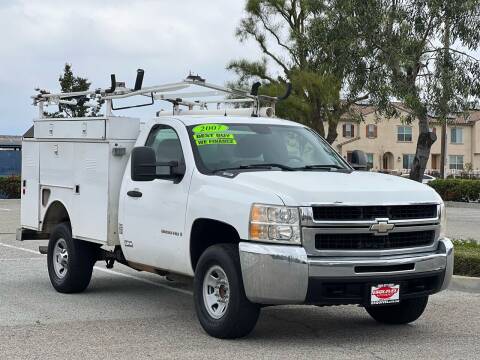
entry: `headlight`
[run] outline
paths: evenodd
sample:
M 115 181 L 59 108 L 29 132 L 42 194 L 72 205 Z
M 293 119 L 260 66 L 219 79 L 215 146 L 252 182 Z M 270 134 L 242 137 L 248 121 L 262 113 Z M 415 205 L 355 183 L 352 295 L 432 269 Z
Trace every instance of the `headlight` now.
M 297 244 L 301 244 L 301 238 L 299 216 L 299 211 L 297 207 L 273 206 L 254 204 L 251 209 L 249 228 L 249 240 L 260 241 L 287 243 Z
M 446 237 L 446 229 L 447 221 L 446 212 L 446 208 L 444 203 L 443 202 L 440 206 L 440 233 L 439 238 L 443 238 Z

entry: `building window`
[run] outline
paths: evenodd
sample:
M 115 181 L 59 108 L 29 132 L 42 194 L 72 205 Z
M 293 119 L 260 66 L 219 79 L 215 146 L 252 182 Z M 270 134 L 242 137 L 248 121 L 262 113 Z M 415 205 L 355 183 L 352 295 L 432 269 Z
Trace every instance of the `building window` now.
M 397 129 L 397 141 L 402 142 L 411 142 L 412 140 L 412 127 L 408 126 L 399 126 Z
M 462 144 L 463 142 L 463 128 L 462 128 L 455 127 L 451 129 L 451 143 L 454 144 Z
M 374 124 L 368 124 L 366 127 L 366 134 L 367 138 L 376 138 L 377 136 L 377 126 Z
M 350 123 L 345 123 L 347 124 L 343 124 L 343 137 L 349 138 L 353 138 L 355 136 L 354 132 L 354 124 Z
M 372 153 L 367 153 L 366 156 L 367 165 L 367 169 L 369 170 L 373 168 L 374 154 Z
M 452 170 L 463 170 L 464 166 L 464 159 L 463 155 L 450 155 L 449 158 L 449 169 Z
M 415 155 L 413 154 L 404 154 L 403 157 L 403 169 L 411 169 Z
M 352 151 L 348 151 L 347 154 L 347 158 L 346 158 L 348 163 L 351 163 L 352 161 Z

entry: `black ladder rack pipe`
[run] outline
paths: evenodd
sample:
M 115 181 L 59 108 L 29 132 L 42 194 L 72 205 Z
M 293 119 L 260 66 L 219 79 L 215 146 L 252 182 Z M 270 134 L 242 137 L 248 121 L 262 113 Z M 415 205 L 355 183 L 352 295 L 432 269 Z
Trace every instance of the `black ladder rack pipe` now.
M 137 73 L 134 90 L 135 91 L 141 90 L 143 82 L 144 74 L 144 70 L 142 69 L 137 69 Z

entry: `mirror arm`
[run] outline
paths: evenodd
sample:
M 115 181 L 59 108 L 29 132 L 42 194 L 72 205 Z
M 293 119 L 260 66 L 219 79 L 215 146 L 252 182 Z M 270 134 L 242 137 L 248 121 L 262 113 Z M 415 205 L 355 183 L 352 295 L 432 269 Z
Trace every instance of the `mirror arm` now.
M 156 161 L 155 166 L 164 166 L 175 167 L 179 165 L 179 162 L 177 161 L 170 161 L 168 162 L 157 162 Z
M 175 167 L 179 165 L 178 162 L 179 161 L 171 161 L 169 162 L 157 162 L 149 164 L 140 164 L 136 166 L 139 167 L 147 167 L 158 166 L 162 166 Z

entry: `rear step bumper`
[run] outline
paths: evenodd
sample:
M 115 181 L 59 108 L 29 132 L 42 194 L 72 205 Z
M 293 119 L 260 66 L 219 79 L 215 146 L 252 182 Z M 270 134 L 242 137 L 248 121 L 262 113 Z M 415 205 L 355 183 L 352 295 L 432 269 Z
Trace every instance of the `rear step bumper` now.
M 40 232 L 34 230 L 23 228 L 18 228 L 16 231 L 16 240 L 18 241 L 33 240 L 44 240 L 49 238 L 49 234 L 48 233 Z

